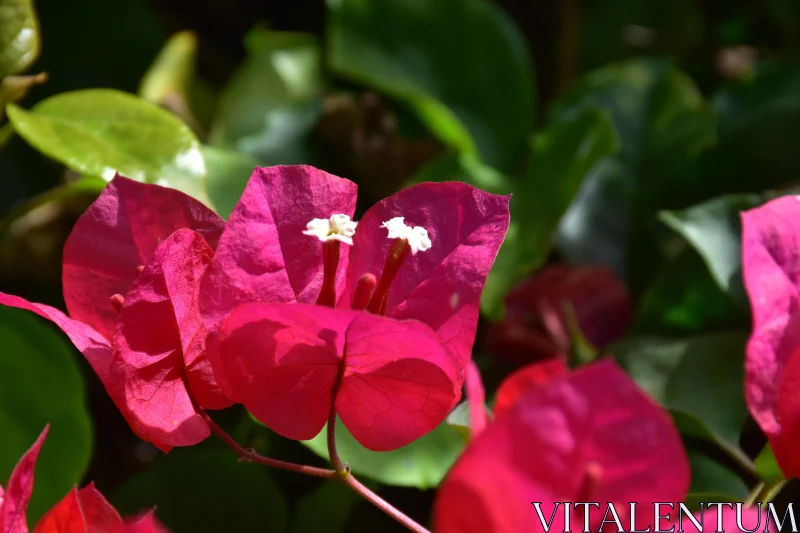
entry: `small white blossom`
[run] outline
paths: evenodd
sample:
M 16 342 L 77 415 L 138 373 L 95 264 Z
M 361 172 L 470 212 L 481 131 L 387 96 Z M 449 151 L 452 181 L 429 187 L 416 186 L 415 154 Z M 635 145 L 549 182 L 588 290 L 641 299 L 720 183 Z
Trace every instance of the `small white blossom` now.
M 353 245 L 353 237 L 358 223 L 351 220 L 349 216 L 344 214 L 334 214 L 328 219 L 313 219 L 307 225 L 307 230 L 302 234 L 317 237 L 321 241 L 325 242 L 331 240 L 336 240 L 345 243 L 349 245 Z
M 425 251 L 429 249 L 432 244 L 427 232 L 424 228 L 419 226 L 415 227 L 408 226 L 404 222 L 404 217 L 396 217 L 383 223 L 382 226 L 388 230 L 388 238 L 393 239 L 399 238 L 407 241 L 414 256 L 418 251 Z

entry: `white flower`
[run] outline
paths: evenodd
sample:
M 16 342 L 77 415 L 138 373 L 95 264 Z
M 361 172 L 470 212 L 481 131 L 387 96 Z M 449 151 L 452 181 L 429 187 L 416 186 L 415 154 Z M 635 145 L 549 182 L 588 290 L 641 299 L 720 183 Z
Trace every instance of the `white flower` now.
M 425 251 L 429 249 L 432 244 L 427 232 L 423 227 L 413 227 L 409 226 L 404 223 L 404 217 L 395 217 L 381 225 L 388 230 L 388 238 L 393 239 L 405 239 L 408 243 L 411 249 L 413 256 L 419 251 Z
M 323 242 L 331 240 L 336 240 L 345 243 L 349 245 L 353 245 L 353 237 L 358 223 L 351 220 L 349 216 L 344 214 L 334 214 L 328 219 L 313 219 L 307 225 L 307 230 L 302 232 L 305 235 L 314 236 Z

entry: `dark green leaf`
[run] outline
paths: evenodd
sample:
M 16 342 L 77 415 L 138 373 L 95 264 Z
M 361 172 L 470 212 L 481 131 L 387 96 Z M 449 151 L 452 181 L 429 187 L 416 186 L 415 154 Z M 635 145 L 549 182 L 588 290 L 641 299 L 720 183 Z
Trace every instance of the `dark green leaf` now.
M 8 106 L 7 112 L 16 132 L 39 151 L 78 172 L 110 180 L 116 172 L 132 179 L 173 187 L 208 203 L 205 188 L 206 170 L 199 142 L 189 128 L 169 112 L 136 96 L 110 89 L 90 89 L 59 94 L 41 102 L 28 111 L 13 105 Z
M 100 194 L 107 184 L 107 182 L 101 178 L 85 176 L 76 180 L 54 188 L 47 191 L 25 203 L 14 208 L 0 220 L 0 234 L 6 231 L 9 226 L 17 220 L 38 207 L 53 202 L 60 202 L 78 196 L 96 196 Z
M 741 233 L 740 212 L 754 207 L 764 202 L 762 195 L 750 194 L 722 196 L 682 211 L 665 211 L 660 214 L 660 218 L 673 229 L 682 235 L 697 251 L 702 257 L 716 282 L 732 299 L 745 307 L 748 303 L 741 276 Z
M 755 465 L 763 482 L 768 483 L 778 482 L 785 479 L 784 475 L 777 462 L 777 460 L 770 445 L 767 444 L 755 460 Z
M 32 0 L 0 0 L 0 78 L 19 73 L 27 69 L 38 57 L 40 49 L 40 41 L 39 26 Z
M 693 175 L 694 163 L 701 152 L 714 141 L 714 120 L 696 87 L 687 76 L 661 61 L 633 60 L 601 68 L 586 75 L 570 93 L 553 108 L 553 116 L 571 116 L 587 106 L 600 107 L 608 111 L 620 139 L 620 149 L 616 156 L 605 160 L 587 180 L 580 194 L 563 219 L 559 229 L 558 248 L 568 259 L 577 262 L 603 262 L 613 267 L 624 279 L 628 278 L 628 242 L 644 243 L 638 258 L 651 261 L 637 267 L 632 274 L 648 278 L 652 267 L 661 265 L 659 253 L 647 253 L 648 248 L 658 245 L 651 228 L 656 224 L 655 211 L 691 195 L 700 195 L 696 190 L 705 184 Z
M 351 489 L 343 484 L 332 481 L 323 481 L 318 488 L 298 501 L 295 510 L 293 525 L 291 529 L 292 533 L 307 533 L 321 531 L 328 533 L 337 533 L 343 531 L 347 524 L 348 518 L 353 510 L 363 499 Z
M 497 194 L 510 194 L 513 189 L 513 184 L 510 178 L 495 169 L 480 162 L 475 155 L 467 153 L 450 153 L 443 156 L 433 159 L 425 164 L 409 181 L 406 185 L 428 182 L 461 181 L 467 183 L 483 190 Z
M 721 494 L 728 495 L 720 500 L 704 500 L 705 502 L 716 501 L 742 501 L 746 499 L 750 490 L 741 478 L 721 464 L 708 456 L 690 449 L 688 455 L 692 472 L 692 481 L 689 493 Z
M 415 487 L 422 489 L 434 488 L 438 485 L 458 457 L 465 445 L 463 437 L 446 423 L 443 423 L 430 433 L 406 446 L 390 452 L 373 452 L 362 447 L 351 435 L 341 421 L 337 421 L 336 431 L 338 452 L 343 461 L 349 464 L 354 472 L 388 485 Z M 328 459 L 326 434 L 327 426 L 313 440 L 300 441 L 321 457 Z
M 675 258 L 665 260 L 658 276 L 642 295 L 633 330 L 645 334 L 674 335 L 696 334 L 705 331 L 749 327 L 749 309 L 739 304 L 725 294 L 713 278 L 706 264 L 696 250 L 684 244 L 683 250 L 679 252 Z
M 259 164 L 254 158 L 242 153 L 219 149 L 204 145 L 202 149 L 208 173 L 207 182 L 208 194 L 219 215 L 227 219 L 238 201 L 252 173 Z
M 248 57 L 237 70 L 220 96 L 219 106 L 209 137 L 209 143 L 213 146 L 243 152 L 257 159 L 264 165 L 308 163 L 310 156 L 305 138 L 321 116 L 324 85 L 321 68 L 321 53 L 319 43 L 315 36 L 299 33 L 275 32 L 257 29 L 249 34 L 247 40 Z
M 81 356 L 70 349 L 63 338 L 41 319 L 26 311 L 0 306 L 0 377 L 0 480 L 4 483 L 16 463 L 25 451 L 30 447 L 47 424 L 51 424 L 50 432 L 40 454 L 35 473 L 35 488 L 28 513 L 31 523 L 35 523 L 41 515 L 64 496 L 74 485 L 79 484 L 91 457 L 92 439 L 92 427 L 85 403 L 84 383 L 75 359 Z
M 744 347 L 747 337 L 745 331 L 698 336 L 680 340 L 652 338 L 638 338 L 618 344 L 610 350 L 638 384 L 666 408 L 686 413 L 693 416 L 732 448 L 738 449 L 739 438 L 748 416 L 743 396 L 743 373 Z
M 383 92 L 409 104 L 436 137 L 458 150 L 475 154 L 490 165 L 505 171 L 515 169 L 524 151 L 525 141 L 532 128 L 534 87 L 530 59 L 524 39 L 512 20 L 494 3 L 484 0 L 384 0 L 377 2 L 366 0 L 342 0 L 329 3 L 330 66 L 335 72 Z
M 503 314 L 503 299 L 511 286 L 543 264 L 552 248 L 559 222 L 578 192 L 584 180 L 602 159 L 617 150 L 617 142 L 613 127 L 604 113 L 592 108 L 586 108 L 573 115 L 551 123 L 535 138 L 533 155 L 523 180 L 517 186 L 511 202 L 511 227 L 488 279 L 482 297 L 482 309 L 489 317 L 498 318 Z
M 239 531 L 259 531 L 282 532 L 287 528 L 287 505 L 282 494 L 272 482 L 264 468 L 257 465 L 239 462 L 235 454 L 227 449 L 176 448 L 167 455 L 162 455 L 144 470 L 120 487 L 112 501 L 123 515 L 133 515 L 157 506 L 157 516 L 170 530 L 197 533 L 217 533 L 230 530 L 233 523 Z

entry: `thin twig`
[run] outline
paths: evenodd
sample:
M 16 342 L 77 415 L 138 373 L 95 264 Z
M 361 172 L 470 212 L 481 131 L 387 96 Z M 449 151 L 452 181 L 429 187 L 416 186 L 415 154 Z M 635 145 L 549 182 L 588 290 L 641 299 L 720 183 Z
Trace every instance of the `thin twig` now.
M 333 479 L 339 477 L 336 472 L 333 470 L 292 463 L 270 458 L 261 455 L 251 449 L 246 449 L 239 444 L 223 429 L 213 421 L 205 411 L 199 410 L 199 413 L 204 419 L 214 433 L 227 445 L 244 460 L 268 466 L 298 473 L 326 479 Z
M 415 533 L 431 533 L 427 529 L 416 522 L 401 512 L 361 483 L 352 475 L 348 475 L 347 477 L 341 478 L 343 482 L 369 502 L 409 530 Z

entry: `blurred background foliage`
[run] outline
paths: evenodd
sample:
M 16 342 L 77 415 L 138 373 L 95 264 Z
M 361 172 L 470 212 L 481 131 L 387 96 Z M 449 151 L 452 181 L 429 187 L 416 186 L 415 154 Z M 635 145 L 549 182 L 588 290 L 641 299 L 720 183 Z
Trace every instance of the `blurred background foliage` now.
M 512 225 L 483 294 L 481 326 L 474 354 L 485 376 L 489 397 L 503 377 L 526 362 L 564 354 L 576 365 L 612 353 L 646 391 L 670 410 L 685 438 L 693 468 L 692 501 L 743 499 L 755 483 L 775 477 L 775 463 L 742 400 L 742 360 L 751 318 L 741 280 L 739 211 L 795 189 L 800 175 L 800 2 L 789 0 L 302 0 L 287 2 L 236 0 L 0 0 L 0 290 L 61 307 L 60 253 L 72 225 L 114 173 L 183 190 L 228 216 L 255 165 L 310 164 L 359 183 L 359 210 L 415 181 L 462 180 L 496 193 L 512 193 Z M 84 360 L 49 324 L 18 310 L 0 308 L 0 481 L 48 420 L 54 427 L 42 453 L 30 515 L 34 520 L 73 485 L 93 481 L 125 513 L 154 506 L 172 531 L 396 531 L 398 526 L 342 487 L 239 463 L 215 441 L 163 455 L 133 436 Z M 407 447 L 384 455 L 365 451 L 340 427 L 342 456 L 388 500 L 426 524 L 435 488 L 464 446 L 465 409 L 461 405 L 437 430 Z M 324 437 L 300 444 L 277 437 L 239 408 L 220 413 L 220 422 L 246 445 L 284 459 L 323 465 Z M 795 499 L 798 490 L 790 483 L 778 499 Z

